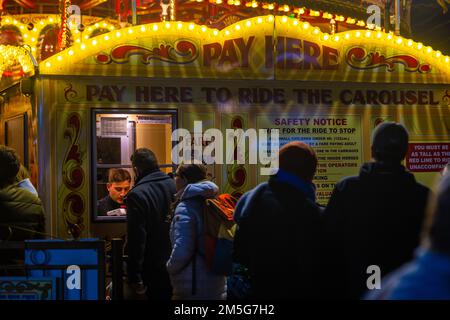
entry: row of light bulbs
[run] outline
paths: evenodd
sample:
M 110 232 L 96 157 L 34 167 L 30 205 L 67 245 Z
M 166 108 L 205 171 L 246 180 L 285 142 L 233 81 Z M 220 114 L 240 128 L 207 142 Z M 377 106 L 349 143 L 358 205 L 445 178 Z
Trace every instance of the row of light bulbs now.
M 433 56 L 445 63 L 450 67 L 450 57 L 442 55 L 441 51 L 434 51 L 431 47 L 427 47 L 420 43 L 416 43 L 412 40 L 396 36 L 391 33 L 378 32 L 369 30 L 348 31 L 344 33 L 332 35 L 326 33 L 322 33 L 318 27 L 314 27 L 307 22 L 304 22 L 284 16 L 280 18 L 283 24 L 290 22 L 293 27 L 302 28 L 304 31 L 309 30 L 314 35 L 318 37 L 320 36 L 323 41 L 332 41 L 337 42 L 355 39 L 360 40 L 365 39 L 378 40 L 383 42 L 390 41 L 395 45 L 409 47 Z M 45 62 L 45 66 L 50 69 L 52 60 L 63 61 L 64 53 L 72 57 L 79 50 L 83 51 L 96 46 L 101 41 L 109 42 L 111 40 L 118 39 L 123 36 L 127 37 L 135 37 L 135 34 L 150 32 L 156 32 L 160 30 L 171 30 L 175 29 L 180 30 L 187 28 L 189 31 L 200 30 L 204 33 L 209 32 L 212 36 L 217 36 L 221 33 L 217 29 L 213 29 L 192 23 L 180 22 L 164 22 L 131 27 L 95 37 L 88 44 L 84 43 L 78 45 L 78 47 L 72 47 Z M 240 32 L 243 27 L 250 27 L 255 24 L 260 24 L 264 22 L 273 22 L 275 18 L 272 14 L 270 16 L 253 18 L 247 20 L 230 26 L 221 31 L 225 36 L 229 36 L 233 32 Z
M 50 24 L 57 24 L 61 22 L 61 19 L 59 15 L 54 15 L 44 19 L 40 20 L 38 24 L 39 28 L 33 27 L 32 32 L 26 32 L 27 28 L 29 31 L 29 25 L 24 24 L 11 17 L 7 17 L 3 19 L 5 22 L 0 25 L 17 25 L 21 30 L 26 44 L 29 44 L 34 52 L 36 51 L 37 40 L 37 36 L 44 27 Z M 69 24 L 69 27 L 73 35 L 75 43 L 80 43 L 91 38 L 93 32 L 101 27 L 111 31 L 115 30 L 115 26 L 106 22 L 100 23 L 96 22 L 86 28 L 87 33 L 82 36 L 80 30 L 74 25 Z M 346 21 L 346 23 L 356 24 L 363 27 L 365 25 L 363 21 L 356 22 L 356 20 L 351 18 L 346 18 L 342 16 L 335 16 L 326 12 L 322 16 L 328 19 L 335 19 L 335 21 Z M 266 9 L 272 10 L 276 7 L 274 4 L 262 4 L 262 7 Z M 257 7 L 261 4 L 255 1 L 250 2 L 245 2 L 247 6 Z M 279 6 L 280 11 L 288 12 L 290 9 L 289 5 Z M 322 14 L 318 11 L 310 10 L 309 14 L 312 16 L 319 16 Z M 305 14 L 305 8 L 295 8 L 294 11 L 301 14 Z M 229 0 L 229 4 L 240 5 L 240 1 Z M 222 0 L 210 0 L 210 2 L 214 2 L 220 4 L 216 2 Z M 374 30 L 374 26 L 369 26 L 367 27 Z M 204 1 L 202 0 L 198 2 Z
M 40 19 L 38 23 L 32 24 L 26 24 L 19 21 L 13 17 L 9 16 L 3 17 L 0 23 L 0 27 L 9 26 L 15 26 L 20 30 L 24 40 L 24 43 L 31 47 L 32 52 L 36 52 L 37 40 L 42 30 L 47 26 L 61 23 L 61 19 L 59 15 L 51 15 L 46 18 Z M 109 29 L 107 30 L 113 31 L 117 28 L 113 24 L 105 22 L 96 22 L 86 27 L 85 30 L 87 34 L 84 35 L 84 39 L 89 39 L 94 31 L 100 28 Z M 69 23 L 69 27 L 73 35 L 76 43 L 81 43 L 81 33 L 75 25 Z
M 274 3 L 262 3 L 254 0 L 250 1 L 232 0 L 208 0 L 210 3 L 219 5 L 226 3 L 229 5 L 241 6 L 244 2 L 246 7 L 256 8 L 260 7 L 267 10 L 273 10 L 277 9 L 278 11 L 287 13 L 291 11 L 301 15 L 305 14 L 307 9 L 303 7 L 297 7 L 286 5 L 278 5 L 278 6 Z M 321 17 L 329 20 L 334 19 L 335 21 L 344 22 L 348 24 L 355 24 L 361 27 L 365 27 L 366 25 L 364 21 L 355 19 L 350 17 L 345 17 L 340 15 L 336 15 L 326 12 L 321 13 L 320 11 L 313 10 L 309 10 L 309 15 L 315 17 Z M 199 2 L 203 2 L 206 0 L 193 0 Z
M 14 67 L 15 65 L 20 64 L 22 68 L 23 72 L 27 73 L 33 70 L 33 63 L 26 49 L 22 47 L 13 46 L 5 45 L 0 45 L 0 80 L 2 77 L 4 72 L 10 68 Z

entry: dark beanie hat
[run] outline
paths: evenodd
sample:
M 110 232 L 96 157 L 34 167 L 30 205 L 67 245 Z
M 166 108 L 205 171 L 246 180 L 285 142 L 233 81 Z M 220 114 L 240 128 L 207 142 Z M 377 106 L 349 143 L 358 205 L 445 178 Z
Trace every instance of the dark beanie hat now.
M 291 173 L 309 182 L 313 180 L 316 171 L 318 160 L 315 151 L 308 145 L 302 142 L 297 141 L 291 142 L 283 146 L 279 151 L 279 168 L 283 170 Z
M 372 137 L 372 148 L 375 159 L 380 161 L 401 162 L 405 158 L 408 148 L 409 137 L 406 128 L 401 124 L 393 122 L 384 122 L 376 127 Z

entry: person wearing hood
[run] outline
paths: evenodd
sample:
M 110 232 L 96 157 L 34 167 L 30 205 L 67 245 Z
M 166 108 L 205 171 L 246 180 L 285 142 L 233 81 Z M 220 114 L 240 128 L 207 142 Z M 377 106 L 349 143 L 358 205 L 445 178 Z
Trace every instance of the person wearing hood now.
M 131 160 L 136 176 L 136 181 L 134 186 L 127 195 L 125 201 L 127 209 L 127 228 L 128 258 L 127 265 L 128 281 L 137 300 L 146 294 L 149 299 L 160 300 L 170 300 L 172 293 L 169 277 L 165 266 L 170 254 L 169 222 L 170 208 L 176 190 L 174 180 L 160 170 L 155 154 L 147 148 L 140 148 L 133 153 Z
M 382 281 L 381 290 L 370 291 L 366 297 L 369 300 L 450 300 L 450 173 L 447 172 L 439 183 L 437 190 L 437 194 L 429 203 L 427 217 L 423 232 L 424 237 L 421 247 L 417 249 L 415 259 L 398 270 L 389 275 Z
M 307 144 L 300 142 L 290 142 L 279 149 L 279 169 L 276 174 L 271 176 L 268 182 L 260 184 L 254 189 L 244 194 L 239 201 L 235 211 L 234 218 L 238 226 L 235 237 L 233 258 L 235 265 L 246 267 L 249 284 L 248 294 L 244 297 L 233 294 L 238 291 L 232 288 L 233 281 L 229 282 L 230 299 L 309 299 L 320 298 L 321 266 L 321 240 L 322 236 L 321 211 L 316 202 L 315 186 L 312 182 L 316 171 L 318 161 L 314 150 Z
M 218 195 L 219 189 L 213 182 L 206 180 L 207 175 L 206 166 L 199 164 L 183 164 L 178 167 L 175 176 L 177 190 L 175 208 L 170 231 L 172 250 L 167 266 L 173 288 L 173 300 L 222 300 L 226 298 L 226 276 L 214 274 L 209 270 L 205 258 L 205 239 L 203 213 L 206 199 L 213 198 Z
M 409 137 L 406 129 L 403 125 L 392 122 L 381 123 L 373 132 L 371 150 L 374 161 L 363 165 L 358 176 L 345 178 L 336 184 L 324 214 L 327 238 L 327 249 L 330 254 L 328 264 L 332 272 L 329 280 L 330 292 L 340 291 L 339 298 L 359 299 L 368 288 L 367 281 L 372 274 L 370 265 L 380 270 L 382 277 L 411 259 L 420 239 L 420 232 L 423 224 L 429 189 L 416 181 L 415 177 L 401 164 L 407 153 Z

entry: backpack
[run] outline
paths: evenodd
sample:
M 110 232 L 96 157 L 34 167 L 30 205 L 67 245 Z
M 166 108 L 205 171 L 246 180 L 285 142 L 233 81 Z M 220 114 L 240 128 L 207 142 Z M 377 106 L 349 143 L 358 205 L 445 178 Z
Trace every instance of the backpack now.
M 205 257 L 206 263 L 210 271 L 215 274 L 227 276 L 231 273 L 232 267 L 233 242 L 236 229 L 236 225 L 233 219 L 233 216 L 237 201 L 236 198 L 228 194 L 222 194 L 214 198 L 205 200 L 205 204 L 203 212 L 203 217 L 205 232 Z

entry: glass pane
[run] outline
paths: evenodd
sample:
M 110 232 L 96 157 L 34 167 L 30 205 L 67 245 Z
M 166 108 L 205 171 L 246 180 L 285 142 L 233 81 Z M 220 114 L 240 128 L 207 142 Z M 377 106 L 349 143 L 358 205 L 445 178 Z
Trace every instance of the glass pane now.
M 97 199 L 94 199 L 97 204 L 96 217 L 100 220 L 122 219 L 126 214 L 126 209 L 123 199 L 132 186 L 135 180 L 130 158 L 137 148 L 148 148 L 154 152 L 163 172 L 168 173 L 173 171 L 171 154 L 172 146 L 171 140 L 173 116 L 168 114 L 122 113 L 104 113 L 95 115 L 96 125 L 96 195 Z

